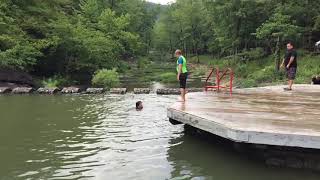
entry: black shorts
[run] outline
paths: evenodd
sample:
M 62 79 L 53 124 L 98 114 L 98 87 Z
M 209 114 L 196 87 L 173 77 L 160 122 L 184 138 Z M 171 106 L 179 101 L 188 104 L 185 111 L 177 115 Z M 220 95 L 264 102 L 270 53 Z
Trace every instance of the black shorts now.
M 187 80 L 188 74 L 189 73 L 182 73 L 181 75 L 180 73 L 179 80 L 180 84 L 180 88 L 181 88 L 185 89 L 186 87 Z
M 296 76 L 296 72 L 297 68 L 295 67 L 291 67 L 288 69 L 286 69 L 286 74 L 288 79 L 290 80 L 294 80 Z

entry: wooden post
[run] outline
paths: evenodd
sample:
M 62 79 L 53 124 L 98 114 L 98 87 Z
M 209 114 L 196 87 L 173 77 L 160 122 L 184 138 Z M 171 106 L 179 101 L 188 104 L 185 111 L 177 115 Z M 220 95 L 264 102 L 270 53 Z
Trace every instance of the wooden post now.
M 277 39 L 275 54 L 275 69 L 276 73 L 278 73 L 280 69 L 280 36 L 278 36 Z

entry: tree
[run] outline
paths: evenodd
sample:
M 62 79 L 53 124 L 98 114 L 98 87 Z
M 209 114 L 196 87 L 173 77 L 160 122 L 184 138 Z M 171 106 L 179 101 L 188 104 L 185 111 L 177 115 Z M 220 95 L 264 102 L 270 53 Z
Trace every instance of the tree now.
M 41 75 L 47 75 L 62 74 L 66 76 L 73 75 L 78 73 L 89 74 L 100 68 L 106 68 L 111 69 L 118 66 L 121 62 L 133 57 L 147 54 L 143 49 L 150 46 L 151 32 L 156 16 L 156 6 L 149 5 L 143 0 L 76 0 L 43 1 L 35 0 L 25 1 L 11 0 L 0 0 L 0 67 L 5 67 L 19 69 Z
M 290 15 L 285 15 L 281 13 L 281 9 L 279 7 L 278 12 L 277 12 L 268 20 L 260 26 L 257 30 L 257 35 L 256 33 L 257 38 L 261 39 L 265 39 L 270 47 L 270 49 L 274 49 L 275 48 L 271 48 L 274 47 L 273 43 L 276 42 L 275 55 L 275 68 L 276 72 L 278 72 L 280 67 L 280 45 L 284 38 L 288 38 L 298 36 L 300 28 L 292 23 Z

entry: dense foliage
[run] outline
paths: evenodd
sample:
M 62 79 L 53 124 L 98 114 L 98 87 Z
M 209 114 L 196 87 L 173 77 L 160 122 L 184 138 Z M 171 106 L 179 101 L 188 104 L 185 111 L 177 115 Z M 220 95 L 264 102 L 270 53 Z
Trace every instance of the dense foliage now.
M 57 88 L 65 86 L 72 85 L 74 82 L 72 80 L 56 75 L 55 76 L 44 79 L 41 81 L 41 85 L 44 87 L 53 88 Z
M 86 73 L 90 75 L 98 69 L 107 68 L 111 69 L 121 65 L 120 60 L 126 60 L 139 55 L 144 55 L 148 53 L 151 39 L 152 28 L 157 15 L 158 7 L 142 0 L 55 0 L 51 1 L 41 0 L 30 0 L 26 1 L 14 0 L 0 0 L 0 67 L 19 69 L 30 72 L 42 76 L 50 76 L 56 74 L 68 75 L 77 77 L 79 73 Z
M 173 73 L 165 74 L 174 71 L 174 67 L 165 69 L 160 67 L 162 61 L 169 59 L 168 55 L 178 48 L 183 50 L 186 56 L 196 56 L 196 62 L 201 61 L 201 57 L 214 57 L 220 59 L 233 59 L 237 61 L 241 72 L 247 71 L 242 63 L 249 63 L 260 64 L 259 60 L 266 58 L 270 54 L 276 54 L 276 67 L 279 67 L 280 49 L 284 49 L 284 41 L 293 40 L 299 49 L 314 50 L 314 43 L 320 40 L 320 0 L 178 0 L 169 6 L 162 6 L 149 3 L 144 0 L 32 0 L 25 1 L 19 0 L 0 0 L 0 68 L 19 69 L 41 77 L 48 86 L 56 86 L 62 82 L 54 79 L 75 80 L 80 83 L 89 82 L 95 72 L 101 69 L 112 69 L 116 68 L 118 73 L 139 72 L 151 73 L 148 71 L 164 73 L 158 78 L 174 80 Z M 202 68 L 196 72 L 200 75 L 205 74 L 206 69 Z M 155 80 L 155 78 L 147 76 L 143 79 Z M 136 69 L 133 59 L 138 59 Z M 267 72 L 271 72 L 270 67 Z
M 313 1 L 309 0 L 302 1 L 298 0 L 223 0 L 219 1 L 197 0 L 178 0 L 161 13 L 160 19 L 155 26 L 155 47 L 163 52 L 171 52 L 177 47 L 184 50 L 187 55 L 211 54 L 215 56 L 228 56 L 240 53 L 244 51 L 249 51 L 253 48 L 261 47 L 265 53 L 270 54 L 275 53 L 276 49 L 276 44 L 279 40 L 279 46 L 282 46 L 284 42 L 290 40 L 296 43 L 297 47 L 312 50 L 314 49 L 314 43 L 320 39 L 320 0 Z
M 92 81 L 92 84 L 97 87 L 110 88 L 112 88 L 119 85 L 120 81 L 119 80 L 119 75 L 116 71 L 115 69 L 111 70 L 103 69 L 99 70 L 94 74 Z

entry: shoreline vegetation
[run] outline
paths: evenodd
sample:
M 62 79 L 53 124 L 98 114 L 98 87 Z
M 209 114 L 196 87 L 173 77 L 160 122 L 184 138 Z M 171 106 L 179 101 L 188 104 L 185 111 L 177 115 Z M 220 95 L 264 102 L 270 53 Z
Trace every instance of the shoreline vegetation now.
M 197 81 L 196 86 L 191 82 L 189 88 L 200 88 L 205 83 L 200 80 L 207 77 L 208 73 L 212 67 L 227 68 L 232 68 L 235 74 L 234 87 L 242 88 L 256 87 L 274 85 L 281 85 L 286 83 L 285 72 L 281 69 L 277 74 L 274 70 L 274 60 L 273 56 L 268 56 L 258 60 L 244 61 L 236 58 L 228 59 L 229 58 L 215 59 L 208 55 L 202 55 L 198 57 L 201 59 L 201 63 L 197 63 L 197 56 L 188 57 L 188 65 L 191 78 Z M 41 87 L 52 88 L 68 86 L 81 86 L 97 88 L 103 88 L 108 89 L 118 87 L 126 87 L 126 80 L 135 82 L 137 88 L 141 88 L 149 86 L 153 82 L 159 82 L 163 84 L 174 85 L 176 84 L 176 75 L 174 67 L 175 65 L 174 60 L 170 59 L 165 63 L 160 63 L 152 62 L 144 63 L 143 67 L 138 67 L 139 61 L 134 63 L 129 67 L 131 68 L 120 76 L 116 69 L 110 70 L 98 70 L 92 80 L 92 84 L 79 84 L 60 76 L 56 76 L 38 81 L 35 87 Z M 305 55 L 299 57 L 299 67 L 296 82 L 298 84 L 310 84 L 312 77 L 316 75 L 316 73 L 320 74 L 320 55 L 305 54 Z M 149 59 L 146 57 L 142 57 L 143 60 Z M 144 86 L 139 86 L 140 84 Z
M 320 4 L 315 1 L 282 0 L 260 1 L 208 1 L 178 0 L 174 3 L 169 5 L 159 5 L 140 0 L 105 1 L 99 0 L 79 0 L 43 1 L 31 0 L 27 2 L 21 1 L 9 0 L 0 2 L 0 73 L 0 87 L 11 83 L 24 84 L 34 87 L 59 87 L 76 85 L 108 88 L 121 87 L 132 83 L 147 85 L 153 82 L 159 82 L 165 84 L 176 84 L 175 60 L 172 55 L 175 49 L 181 49 L 187 58 L 191 80 L 198 83 L 189 83 L 190 86 L 201 87 L 201 79 L 205 78 L 211 67 L 232 68 L 235 73 L 235 87 L 245 88 L 269 85 L 282 84 L 286 81 L 283 70 L 279 69 L 279 64 L 287 41 L 292 40 L 298 51 L 298 71 L 295 83 L 310 83 L 312 77 L 320 74 L 320 50 L 313 45 L 320 40 Z

